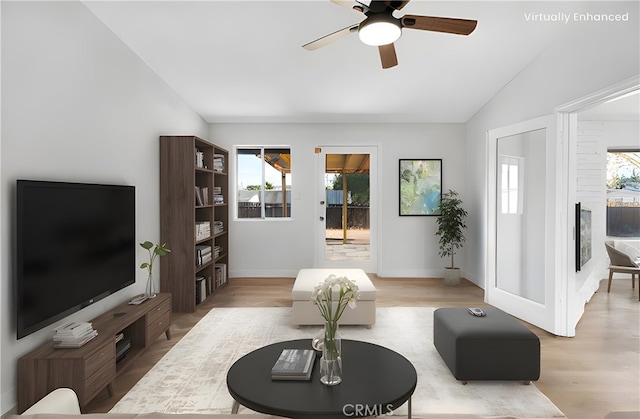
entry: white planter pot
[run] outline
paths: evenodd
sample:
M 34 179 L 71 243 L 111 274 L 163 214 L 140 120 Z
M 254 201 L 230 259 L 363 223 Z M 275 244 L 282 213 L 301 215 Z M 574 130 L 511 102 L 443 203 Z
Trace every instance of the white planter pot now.
M 445 286 L 446 285 L 459 285 L 461 276 L 461 272 L 460 268 L 445 268 L 444 279 Z

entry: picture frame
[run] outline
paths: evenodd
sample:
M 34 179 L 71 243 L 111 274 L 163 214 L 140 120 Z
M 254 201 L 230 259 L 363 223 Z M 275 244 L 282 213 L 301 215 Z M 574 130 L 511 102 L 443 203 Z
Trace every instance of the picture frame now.
M 592 218 L 591 210 L 583 207 L 580 202 L 575 204 L 575 224 L 576 228 L 575 249 L 575 268 L 576 272 L 581 271 L 582 267 L 592 258 Z
M 399 216 L 436 216 L 440 215 L 440 205 L 442 193 L 442 159 L 399 159 Z

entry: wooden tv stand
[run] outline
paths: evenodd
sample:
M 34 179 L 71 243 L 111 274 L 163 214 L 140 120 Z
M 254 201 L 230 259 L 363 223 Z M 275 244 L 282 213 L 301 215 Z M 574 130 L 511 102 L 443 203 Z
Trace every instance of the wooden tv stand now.
M 74 349 L 55 349 L 51 341 L 20 358 L 18 362 L 18 413 L 21 413 L 54 389 L 61 387 L 72 388 L 78 396 L 80 405 L 84 406 L 106 387 L 109 391 L 109 395 L 113 396 L 113 380 L 164 332 L 169 340 L 172 303 L 171 294 L 163 293 L 138 305 L 129 305 L 128 301 L 91 320 L 94 329 L 98 330 L 98 336 L 80 348 Z M 116 363 L 116 347 L 115 336 L 122 332 L 131 343 L 131 348 L 124 357 Z

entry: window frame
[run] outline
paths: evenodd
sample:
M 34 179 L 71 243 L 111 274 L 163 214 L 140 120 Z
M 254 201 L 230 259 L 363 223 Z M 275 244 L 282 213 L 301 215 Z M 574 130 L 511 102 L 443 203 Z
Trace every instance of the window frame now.
M 286 216 L 268 216 L 267 211 L 268 203 L 265 202 L 266 196 L 266 183 L 269 182 L 265 169 L 269 163 L 265 158 L 265 151 L 274 150 L 288 150 L 289 160 L 289 166 L 293 148 L 289 145 L 243 145 L 235 147 L 235 164 L 236 162 L 235 173 L 236 181 L 234 186 L 236 203 L 234 207 L 234 219 L 241 221 L 286 221 L 293 220 L 293 204 L 291 199 L 293 186 L 292 183 L 292 168 L 290 167 L 288 173 L 285 173 L 285 190 L 273 188 L 282 192 L 285 201 L 288 207 Z M 240 198 L 239 200 L 240 191 L 248 189 L 241 189 L 240 184 L 240 172 L 242 168 L 240 164 L 240 156 L 244 154 L 248 155 L 253 153 L 242 151 L 252 151 L 250 150 L 259 151 L 260 155 L 260 188 L 259 193 L 260 213 L 260 217 L 240 217 Z

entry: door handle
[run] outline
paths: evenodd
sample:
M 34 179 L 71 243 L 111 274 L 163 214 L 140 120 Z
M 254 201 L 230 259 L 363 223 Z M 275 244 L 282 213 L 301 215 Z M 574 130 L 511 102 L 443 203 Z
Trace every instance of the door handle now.
M 320 221 L 324 221 L 325 217 L 321 216 L 319 217 Z

